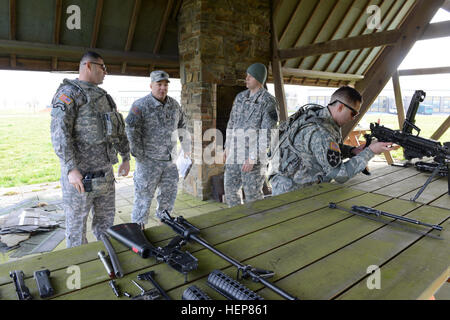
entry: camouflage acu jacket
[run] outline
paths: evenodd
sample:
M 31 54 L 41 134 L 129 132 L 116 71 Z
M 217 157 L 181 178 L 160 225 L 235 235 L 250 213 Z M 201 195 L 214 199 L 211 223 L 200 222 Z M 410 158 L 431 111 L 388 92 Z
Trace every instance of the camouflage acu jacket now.
M 126 119 L 126 131 L 130 142 L 131 150 L 131 154 L 139 161 L 143 162 L 147 158 L 151 159 L 168 161 L 173 159 L 176 152 L 177 140 L 172 138 L 173 133 L 178 129 L 186 129 L 186 124 L 187 120 L 186 115 L 176 100 L 168 96 L 164 104 L 151 94 L 139 99 L 134 102 Z M 184 150 L 189 151 L 190 146 L 182 145 Z
M 255 94 L 250 97 L 250 90 L 246 90 L 238 94 L 234 101 L 227 126 L 227 130 L 225 147 L 229 155 L 233 153 L 237 154 L 242 153 L 244 160 L 248 159 L 257 160 L 263 163 L 267 161 L 266 156 L 268 147 L 270 146 L 271 130 L 275 128 L 279 119 L 279 108 L 277 100 L 266 89 L 262 88 Z M 244 142 L 247 136 L 247 143 Z
M 346 162 L 342 162 L 344 158 L 350 157 L 351 146 L 343 145 L 342 140 L 341 128 L 336 124 L 327 108 L 315 105 L 309 105 L 298 118 L 287 125 L 283 123 L 279 129 L 285 131 L 280 134 L 280 142 L 271 159 L 272 170 L 271 175 L 280 175 L 290 178 L 295 185 L 299 186 L 319 182 L 329 182 L 334 179 L 341 184 L 363 170 L 374 155 L 372 151 L 368 148 Z
M 76 168 L 82 172 L 96 171 L 110 166 L 118 162 L 117 151 L 125 162 L 130 159 L 130 151 L 128 141 L 123 126 L 111 126 L 112 122 L 108 122 L 109 129 L 104 120 L 106 115 L 110 121 L 113 117 L 117 120 L 116 125 L 121 123 L 121 115 L 116 117 L 116 107 L 112 99 L 106 91 L 96 85 L 85 81 L 64 79 L 53 98 L 52 103 L 51 138 L 55 152 L 60 159 L 63 166 L 69 171 Z M 108 130 L 114 132 L 114 139 L 110 139 L 106 136 Z

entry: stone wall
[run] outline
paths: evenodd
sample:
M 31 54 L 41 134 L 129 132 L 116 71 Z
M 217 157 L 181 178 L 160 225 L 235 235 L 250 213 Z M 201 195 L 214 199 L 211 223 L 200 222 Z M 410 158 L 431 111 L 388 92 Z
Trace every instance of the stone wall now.
M 179 38 L 180 74 L 182 86 L 181 104 L 186 110 L 190 118 L 189 130 L 193 138 L 194 165 L 184 183 L 184 191 L 203 199 L 207 199 L 210 194 L 210 177 L 223 172 L 223 164 L 206 164 L 201 161 L 203 150 L 211 141 L 199 142 L 206 130 L 217 127 L 221 130 L 228 117 L 236 93 L 245 89 L 245 80 L 247 66 L 255 62 L 260 62 L 268 66 L 271 55 L 270 32 L 270 0 L 184 0 L 178 17 Z M 233 94 L 220 94 L 220 102 L 217 98 L 218 92 Z

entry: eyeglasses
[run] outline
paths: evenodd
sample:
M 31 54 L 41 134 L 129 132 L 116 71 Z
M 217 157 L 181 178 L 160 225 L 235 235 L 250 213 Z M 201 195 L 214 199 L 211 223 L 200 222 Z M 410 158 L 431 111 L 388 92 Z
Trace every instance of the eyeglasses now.
M 342 104 L 353 112 L 351 114 L 353 119 L 354 118 L 359 114 L 359 113 L 360 112 L 355 109 L 351 107 L 345 103 L 339 100 L 334 100 L 333 102 L 328 105 L 331 105 L 337 102 L 338 102 Z
M 88 62 L 92 64 L 95 64 L 100 66 L 105 73 L 107 70 L 106 66 L 104 65 L 106 64 L 103 64 L 91 61 L 89 61 L 82 64 L 87 64 Z

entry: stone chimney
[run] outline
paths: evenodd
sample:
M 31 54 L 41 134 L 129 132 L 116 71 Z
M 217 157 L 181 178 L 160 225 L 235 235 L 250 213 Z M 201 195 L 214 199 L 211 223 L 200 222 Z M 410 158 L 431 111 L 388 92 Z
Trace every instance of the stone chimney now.
M 219 129 L 225 141 L 226 127 L 234 99 L 237 93 L 246 89 L 245 84 L 246 70 L 251 63 L 259 62 L 263 63 L 268 67 L 271 55 L 270 13 L 270 0 L 184 0 L 178 18 L 179 36 L 180 76 L 182 87 L 181 103 L 190 118 L 188 128 L 192 138 L 194 164 L 183 185 L 185 192 L 204 200 L 209 198 L 211 191 L 211 176 L 223 173 L 223 164 L 218 161 L 214 163 L 205 163 L 203 155 L 207 146 L 211 146 L 212 141 L 202 141 L 209 136 L 203 136 L 208 129 Z M 223 155 L 217 153 L 217 160 Z

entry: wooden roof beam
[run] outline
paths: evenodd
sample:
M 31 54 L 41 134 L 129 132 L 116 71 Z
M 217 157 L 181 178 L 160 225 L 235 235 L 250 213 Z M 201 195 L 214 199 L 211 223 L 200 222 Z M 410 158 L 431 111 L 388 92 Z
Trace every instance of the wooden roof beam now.
M 94 22 L 93 31 L 91 39 L 91 43 L 90 47 L 93 48 L 95 48 L 97 44 L 98 37 L 100 26 L 101 19 L 103 8 L 103 0 L 97 0 L 96 10 Z
M 424 33 L 420 40 L 425 40 L 438 38 L 442 37 L 446 37 L 450 36 L 450 21 L 445 21 L 441 22 L 428 24 Z
M 60 40 L 60 29 L 61 25 L 62 7 L 62 0 L 56 0 L 55 5 L 55 16 L 53 32 L 53 43 L 55 44 L 59 44 Z M 58 61 L 57 57 L 52 57 L 52 69 L 57 71 L 57 67 Z
M 173 4 L 174 0 L 167 0 L 167 4 L 162 20 L 161 24 L 153 50 L 153 53 L 158 53 L 161 47 L 163 39 L 165 34 L 170 13 L 172 9 Z
M 348 81 L 352 82 L 357 81 L 364 79 L 364 75 L 348 74 L 338 73 L 318 71 L 312 70 L 306 70 L 293 68 L 283 67 L 282 70 L 282 74 L 285 76 L 303 77 L 317 79 L 337 80 L 342 81 Z
M 9 0 L 9 19 L 10 23 L 9 38 L 11 40 L 16 40 L 16 0 Z M 10 57 L 10 67 L 15 68 L 17 64 L 16 61 L 16 56 L 17 55 L 13 54 Z
M 368 70 L 364 79 L 356 83 L 355 88 L 360 91 L 363 97 L 363 104 L 361 108 L 360 113 L 356 118 L 342 128 L 342 134 L 344 138 L 349 134 L 364 115 L 391 77 L 410 50 L 416 41 L 420 39 L 429 23 L 438 9 L 442 6 L 444 0 L 418 0 L 410 13 L 402 25 L 399 30 L 401 34 L 399 39 L 393 46 L 385 48 Z
M 159 51 L 161 47 L 164 37 L 167 25 L 169 18 L 174 2 L 173 0 L 169 0 L 167 3 L 165 11 L 163 16 L 158 34 L 155 43 L 153 50 L 153 53 L 157 54 Z M 151 65 L 149 67 L 150 72 L 153 71 L 154 67 L 155 66 Z
M 271 16 L 270 20 L 271 26 L 271 36 L 272 58 L 271 62 L 272 66 L 272 78 L 273 76 L 275 95 L 279 104 L 279 113 L 280 122 L 287 120 L 288 115 L 286 99 L 284 88 L 283 75 L 282 71 L 281 62 L 278 55 L 279 50 L 278 33 L 274 20 L 275 18 L 275 12 L 280 5 L 281 0 L 272 0 L 271 7 Z
M 295 9 L 290 16 L 287 24 L 282 31 L 281 35 L 279 39 L 279 42 L 282 42 L 286 34 L 288 29 L 292 23 L 293 18 L 298 14 L 302 0 L 299 0 Z M 276 9 L 274 9 L 274 17 L 276 17 L 277 12 L 276 14 Z M 279 1 L 278 4 L 278 9 L 281 5 L 281 1 Z
M 301 47 L 284 49 L 279 49 L 279 55 L 281 60 L 332 53 L 343 51 L 347 51 L 394 44 L 397 42 L 400 36 L 400 31 L 398 29 L 393 30 L 368 34 L 324 42 L 307 45 Z M 428 24 L 424 33 L 418 40 L 424 40 L 450 36 L 450 21 L 445 21 L 443 22 Z
M 450 67 L 437 67 L 433 68 L 427 68 L 409 69 L 399 70 L 398 72 L 399 76 L 407 76 L 424 75 L 437 74 L 441 74 L 450 73 Z
M 398 39 L 400 35 L 399 30 L 393 30 L 389 31 L 379 32 L 364 35 L 329 41 L 325 42 L 302 46 L 303 47 L 285 49 L 279 50 L 280 59 L 285 60 L 287 59 L 303 57 L 319 55 L 327 53 L 333 53 L 343 51 L 353 50 L 394 44 Z
M 56 56 L 60 58 L 65 58 L 80 59 L 81 57 L 88 48 L 72 46 L 49 44 L 10 40 L 0 40 L 0 53 L 15 54 L 34 56 Z M 127 52 L 116 50 L 110 50 L 97 48 L 96 52 L 103 56 L 105 60 L 111 63 L 119 63 L 124 62 L 152 64 L 177 67 L 179 66 L 178 56 L 168 55 L 163 55 L 144 52 Z
M 135 1 L 128 31 L 127 39 L 124 51 L 130 51 L 132 44 L 134 36 L 136 26 L 140 8 L 141 4 L 141 0 L 135 0 Z M 127 63 L 123 61 L 121 71 L 124 74 L 126 71 L 126 67 Z

